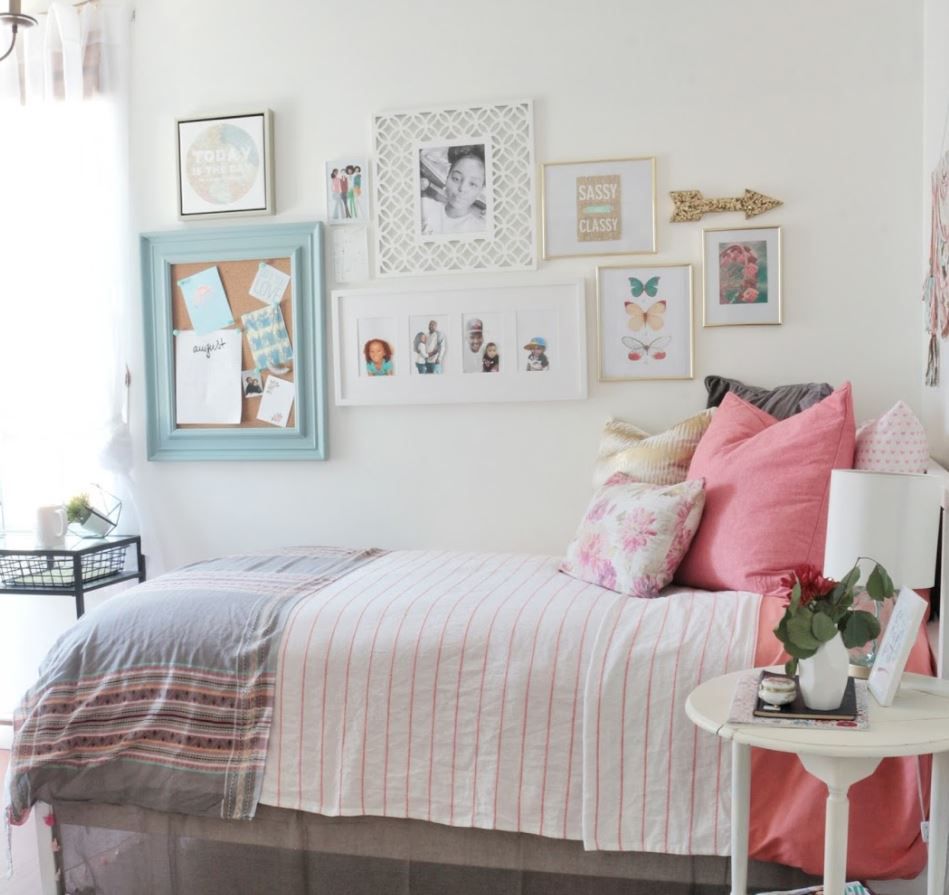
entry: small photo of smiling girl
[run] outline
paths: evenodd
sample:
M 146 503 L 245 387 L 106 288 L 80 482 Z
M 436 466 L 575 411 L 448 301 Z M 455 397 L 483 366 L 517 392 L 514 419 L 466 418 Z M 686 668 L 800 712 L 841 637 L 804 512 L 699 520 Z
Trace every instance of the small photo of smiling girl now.
M 367 318 L 358 320 L 357 335 L 359 347 L 359 374 L 364 377 L 390 377 L 396 374 L 395 354 L 396 332 L 395 320 L 390 318 Z
M 419 241 L 488 237 L 492 235 L 490 142 L 482 137 L 438 145 L 424 145 L 419 148 Z

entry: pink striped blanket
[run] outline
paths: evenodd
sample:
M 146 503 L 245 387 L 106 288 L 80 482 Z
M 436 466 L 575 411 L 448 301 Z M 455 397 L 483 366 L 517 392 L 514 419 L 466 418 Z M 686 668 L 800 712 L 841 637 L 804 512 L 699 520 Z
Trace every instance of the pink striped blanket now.
M 277 668 L 273 722 L 260 802 L 329 815 L 382 815 L 583 840 L 587 848 L 718 854 L 727 853 L 728 764 L 717 739 L 699 735 L 684 716 L 684 699 L 701 680 L 753 664 L 760 597 L 750 594 L 673 590 L 657 600 L 633 600 L 559 573 L 557 558 L 530 555 L 393 552 L 365 565 L 295 604 L 284 629 Z

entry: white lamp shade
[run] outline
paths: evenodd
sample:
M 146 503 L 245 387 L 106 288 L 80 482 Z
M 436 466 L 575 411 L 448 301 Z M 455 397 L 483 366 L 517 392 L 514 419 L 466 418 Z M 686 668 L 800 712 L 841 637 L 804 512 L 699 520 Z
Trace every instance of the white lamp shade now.
M 934 584 L 942 490 L 942 484 L 935 476 L 871 472 L 859 470 L 833 470 L 831 477 L 823 574 L 840 580 L 862 556 L 879 562 L 887 571 L 897 587 L 926 588 Z

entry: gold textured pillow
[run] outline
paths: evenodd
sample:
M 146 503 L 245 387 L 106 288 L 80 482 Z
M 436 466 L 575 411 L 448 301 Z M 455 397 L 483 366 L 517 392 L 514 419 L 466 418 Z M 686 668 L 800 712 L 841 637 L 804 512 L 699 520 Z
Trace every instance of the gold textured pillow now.
M 652 435 L 625 421 L 611 418 L 604 426 L 594 472 L 593 487 L 598 488 L 615 473 L 621 472 L 638 481 L 659 485 L 672 485 L 686 480 L 689 466 L 698 443 L 708 427 L 716 408 L 710 408 L 678 423 L 666 431 Z

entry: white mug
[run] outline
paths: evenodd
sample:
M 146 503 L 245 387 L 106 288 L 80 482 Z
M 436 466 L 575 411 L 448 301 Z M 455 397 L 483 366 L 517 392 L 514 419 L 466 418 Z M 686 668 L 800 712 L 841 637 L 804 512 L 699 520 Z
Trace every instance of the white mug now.
M 62 506 L 44 506 L 38 508 L 36 512 L 36 538 L 39 548 L 55 548 L 64 546 L 67 523 L 65 511 Z

